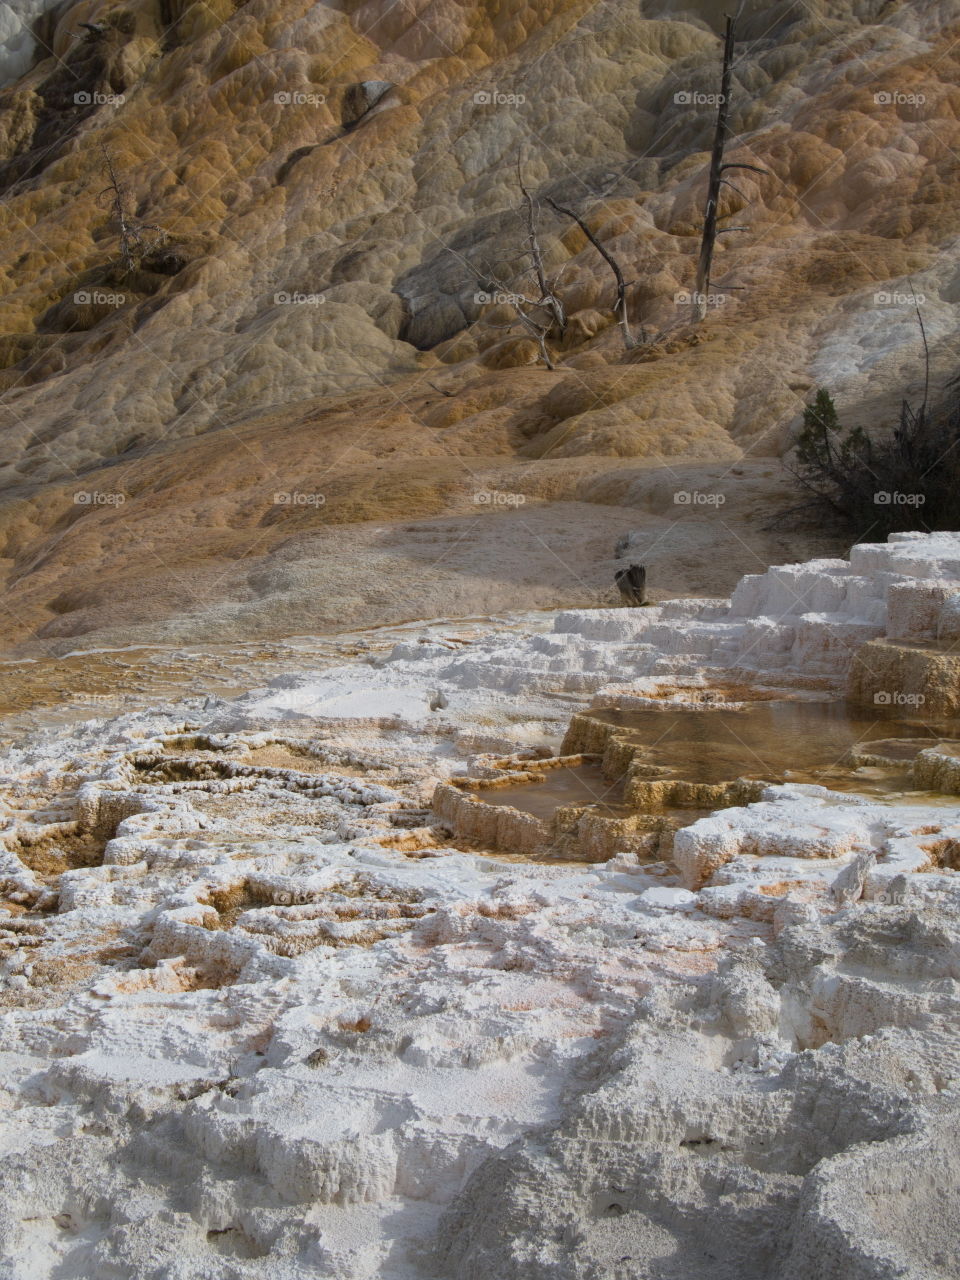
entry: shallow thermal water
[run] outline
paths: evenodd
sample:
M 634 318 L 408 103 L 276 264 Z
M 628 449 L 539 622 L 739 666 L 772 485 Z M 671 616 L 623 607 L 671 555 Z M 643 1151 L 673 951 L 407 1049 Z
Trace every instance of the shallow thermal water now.
M 830 702 L 771 700 L 734 708 L 660 706 L 595 708 L 583 714 L 619 727 L 644 748 L 644 760 L 656 770 L 653 776 L 714 784 L 742 777 L 772 782 L 805 782 L 871 795 L 901 794 L 910 787 L 910 765 L 917 752 L 933 743 L 960 736 L 960 723 L 930 722 L 891 715 L 883 706 L 868 714 L 841 701 Z M 550 770 L 543 782 L 521 784 L 484 793 L 485 803 L 509 806 L 547 820 L 560 805 L 589 805 L 607 816 L 622 817 L 632 811 L 622 800 L 623 779 L 606 779 L 598 763 Z M 850 753 L 857 746 L 891 760 L 891 766 L 858 768 Z
M 484 802 L 492 805 L 513 807 L 542 818 L 549 818 L 559 805 L 590 805 L 610 816 L 624 816 L 630 812 L 629 807 L 622 803 L 623 778 L 612 781 L 605 778 L 599 765 L 588 762 L 577 766 L 557 768 L 548 771 L 545 781 L 538 783 L 528 783 L 485 791 L 483 795 Z
M 960 736 L 960 724 L 928 722 L 891 716 L 881 707 L 869 714 L 842 701 L 821 702 L 785 700 L 758 702 L 739 709 L 685 708 L 670 706 L 596 708 L 588 713 L 597 719 L 621 727 L 645 747 L 645 759 L 666 771 L 661 776 L 706 783 L 717 783 L 739 777 L 771 781 L 833 782 L 838 773 L 853 779 L 855 765 L 849 754 L 853 748 L 891 739 L 916 741 L 916 749 L 902 740 L 881 753 L 909 764 L 917 750 L 943 739 Z

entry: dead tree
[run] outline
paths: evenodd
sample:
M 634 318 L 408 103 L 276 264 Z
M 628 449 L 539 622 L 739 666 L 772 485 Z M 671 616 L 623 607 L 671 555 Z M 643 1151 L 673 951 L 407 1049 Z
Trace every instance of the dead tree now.
M 110 208 L 113 221 L 117 224 L 120 247 L 120 258 L 124 272 L 139 267 L 144 256 L 165 242 L 167 235 L 159 225 L 138 221 L 130 211 L 131 195 L 125 182 L 118 174 L 112 158 L 105 145 L 100 143 L 106 172 L 110 180 L 109 185 L 99 193 L 98 200 L 110 195 Z
M 548 198 L 547 203 L 559 214 L 570 218 L 577 224 L 589 241 L 609 266 L 614 275 L 616 286 L 616 298 L 614 313 L 622 330 L 625 347 L 629 350 L 637 345 L 632 333 L 627 311 L 626 294 L 626 286 L 622 271 L 616 260 L 600 242 L 582 218 L 570 208 L 563 206 Z M 646 343 L 646 331 L 641 321 L 641 341 Z
M 477 272 L 478 281 L 485 292 L 492 292 L 493 300 L 512 307 L 516 319 L 498 327 L 511 328 L 517 321 L 538 345 L 540 359 L 549 371 L 556 368 L 547 345 L 547 337 L 554 332 L 563 333 L 567 323 L 564 307 L 557 291 L 562 274 L 562 269 L 551 278 L 547 278 L 539 236 L 538 206 L 523 182 L 520 153 L 517 155 L 517 177 L 523 199 L 524 214 L 527 232 L 527 248 L 523 254 L 530 264 L 519 273 L 518 281 L 532 274 L 535 280 L 538 293 L 536 297 L 527 296 L 526 292 L 506 286 L 496 274 L 488 270 L 485 277 Z
M 521 155 L 518 151 L 517 164 L 517 179 L 523 197 L 527 227 L 528 254 L 530 258 L 540 292 L 540 305 L 548 307 L 552 314 L 554 323 L 561 336 L 566 328 L 566 314 L 562 303 L 555 291 L 556 279 L 552 284 L 547 281 L 543 263 L 543 257 L 539 239 L 539 231 L 536 205 L 523 181 L 521 166 Z
M 711 155 L 704 220 L 692 307 L 692 318 L 696 323 L 706 316 L 713 253 L 718 235 L 746 229 L 742 227 L 718 228 L 721 186 L 727 185 L 742 196 L 741 192 L 723 175 L 727 172 L 736 169 L 748 170 L 764 175 L 769 175 L 769 171 L 759 166 L 746 163 L 724 163 L 724 154 L 729 128 L 729 106 L 736 24 L 742 3 L 735 16 L 727 16 L 724 42 L 722 72 L 716 124 Z

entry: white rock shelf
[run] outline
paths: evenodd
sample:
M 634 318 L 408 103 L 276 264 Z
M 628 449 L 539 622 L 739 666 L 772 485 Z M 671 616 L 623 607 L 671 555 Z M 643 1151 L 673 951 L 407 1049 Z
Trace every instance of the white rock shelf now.
M 571 712 L 614 695 L 694 698 L 721 686 L 839 695 L 864 641 L 949 645 L 960 596 L 960 535 L 937 534 L 854 548 L 850 559 L 777 567 L 742 581 L 731 599 L 493 619 L 454 645 L 443 622 L 399 633 L 391 654 L 287 675 L 235 701 L 144 708 L 21 737 L 0 762 L 0 1279 L 335 1280 L 641 1280 L 935 1280 L 960 1274 L 956 1236 L 960 981 L 960 812 L 953 755 L 926 750 L 927 791 L 884 801 L 798 784 L 770 785 L 756 803 L 705 815 L 676 834 L 672 864 L 644 865 L 626 852 L 596 866 L 531 862 L 454 847 L 429 808 L 436 784 L 471 770 L 481 754 L 557 747 Z

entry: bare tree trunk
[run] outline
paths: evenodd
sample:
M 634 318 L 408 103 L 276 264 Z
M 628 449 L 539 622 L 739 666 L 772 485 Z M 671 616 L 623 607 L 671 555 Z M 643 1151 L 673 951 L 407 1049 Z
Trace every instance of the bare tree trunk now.
M 723 169 L 723 158 L 728 129 L 729 101 L 735 38 L 735 18 L 727 15 L 723 55 L 723 64 L 720 95 L 710 165 L 704 223 L 692 307 L 692 320 L 699 321 L 706 316 L 711 266 L 717 234 L 717 218 Z
M 725 164 L 723 159 L 728 133 L 729 103 L 735 40 L 735 30 L 739 9 L 735 16 L 727 16 L 726 21 L 720 95 L 710 164 L 703 230 L 692 305 L 692 320 L 697 323 L 705 318 L 707 308 L 712 261 L 717 235 L 723 233 L 717 229 L 721 185 L 734 185 L 722 176 L 730 169 L 744 169 L 764 174 L 769 172 L 758 166 L 747 164 Z M 740 227 L 726 230 L 746 230 Z
M 920 411 L 920 417 L 925 422 L 928 408 L 930 373 L 930 354 L 925 327 L 917 298 L 917 293 L 912 278 L 908 277 L 913 292 L 914 304 L 919 326 L 924 353 L 925 367 L 924 390 L 923 399 Z
M 625 280 L 618 263 L 598 240 L 581 217 L 571 209 L 560 205 L 548 198 L 547 202 L 556 212 L 573 220 L 580 228 L 589 241 L 608 264 L 615 277 L 617 291 L 614 312 L 622 331 L 626 349 L 632 349 L 637 345 L 632 333 L 627 312 Z M 646 342 L 646 330 L 641 322 L 641 341 Z
M 521 157 L 518 151 L 517 164 L 517 179 L 523 196 L 526 214 L 529 250 L 540 293 L 541 304 L 549 308 L 561 336 L 566 328 L 566 316 L 562 303 L 546 279 L 537 225 L 536 210 L 533 200 L 523 181 L 521 167 Z

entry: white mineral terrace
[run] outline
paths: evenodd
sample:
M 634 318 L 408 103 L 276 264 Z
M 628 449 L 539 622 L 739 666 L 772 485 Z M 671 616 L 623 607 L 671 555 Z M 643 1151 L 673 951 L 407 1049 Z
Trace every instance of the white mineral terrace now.
M 841 698 L 862 644 L 882 655 L 871 698 L 918 712 L 952 706 L 944 675 L 960 628 L 960 535 L 940 534 L 854 548 L 850 559 L 778 567 L 742 580 L 731 599 L 402 627 L 358 644 L 347 662 L 290 672 L 231 702 L 210 696 L 13 735 L 0 762 L 2 837 L 0 933 L 0 1275 L 1 1279 L 303 1280 L 928 1280 L 959 1275 L 958 1196 L 960 762 L 951 746 L 925 748 L 912 788 L 874 797 L 801 784 L 769 785 L 757 802 L 701 816 L 675 834 L 672 857 L 648 863 L 625 851 L 600 864 L 524 860 L 459 842 L 430 809 L 436 785 L 484 769 L 492 758 L 556 753 L 572 712 L 618 700 L 710 700 L 716 690 Z M 884 671 L 907 671 L 911 687 L 883 687 Z

